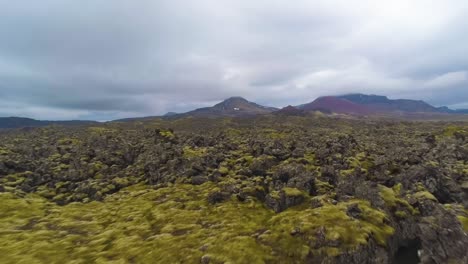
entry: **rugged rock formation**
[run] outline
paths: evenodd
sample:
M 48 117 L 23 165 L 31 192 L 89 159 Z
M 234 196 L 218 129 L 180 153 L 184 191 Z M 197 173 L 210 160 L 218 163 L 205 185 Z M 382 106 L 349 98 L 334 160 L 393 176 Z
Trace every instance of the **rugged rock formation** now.
M 464 123 L 408 122 L 336 119 L 308 116 L 269 115 L 252 118 L 158 120 L 130 123 L 113 123 L 91 127 L 52 127 L 0 132 L 0 228 L 3 232 L 0 259 L 42 261 L 46 253 L 49 261 L 92 260 L 110 260 L 120 258 L 135 262 L 151 261 L 170 263 L 179 261 L 213 263 L 236 262 L 325 263 L 394 263 L 403 259 L 420 261 L 424 263 L 466 263 L 468 259 L 468 126 Z M 62 256 L 38 241 L 49 241 L 50 246 L 69 248 L 69 254 Z

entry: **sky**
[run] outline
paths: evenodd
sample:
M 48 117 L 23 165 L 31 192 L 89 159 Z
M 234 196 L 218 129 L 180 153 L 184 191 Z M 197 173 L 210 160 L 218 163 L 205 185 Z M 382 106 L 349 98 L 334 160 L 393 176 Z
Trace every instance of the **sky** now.
M 421 99 L 437 106 L 446 105 L 455 108 L 468 108 L 468 0 L 425 1 L 421 0 L 364 1 L 356 0 L 143 0 L 68 0 L 14 1 L 0 0 L 0 116 L 20 116 L 53 120 L 76 119 L 108 120 L 128 117 L 160 115 L 169 111 L 180 112 L 211 105 L 231 96 L 241 96 L 260 104 L 279 107 L 307 103 L 320 96 L 353 93 L 379 94 L 395 98 Z

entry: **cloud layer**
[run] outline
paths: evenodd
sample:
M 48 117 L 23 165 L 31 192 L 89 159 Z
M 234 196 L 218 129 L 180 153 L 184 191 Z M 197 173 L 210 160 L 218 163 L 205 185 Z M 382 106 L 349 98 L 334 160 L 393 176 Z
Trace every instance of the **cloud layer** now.
M 206 0 L 190 1 L 175 0 L 141 1 L 119 0 L 84 0 L 0 1 L 0 87 L 0 116 L 26 116 L 44 119 L 109 119 L 125 117 L 162 114 L 168 111 L 182 111 L 211 104 L 230 96 L 239 95 L 262 104 L 277 106 L 305 103 L 321 95 L 361 92 L 387 95 L 391 97 L 423 99 L 433 104 L 468 107 L 468 21 L 464 17 L 468 10 L 468 2 L 463 0 L 431 1 L 416 0 L 374 1 L 305 0 L 291 1 Z

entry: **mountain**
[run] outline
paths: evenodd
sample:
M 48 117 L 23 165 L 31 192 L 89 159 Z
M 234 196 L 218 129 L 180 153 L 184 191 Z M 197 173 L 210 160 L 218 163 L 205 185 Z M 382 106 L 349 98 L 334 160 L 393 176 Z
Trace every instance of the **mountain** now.
M 306 111 L 320 111 L 326 113 L 354 114 L 359 115 L 368 115 L 373 112 L 365 106 L 353 102 L 346 99 L 333 96 L 326 96 L 324 97 L 320 97 L 310 103 L 298 106 L 297 108 Z
M 209 117 L 228 116 L 235 117 L 246 116 L 250 116 L 262 114 L 267 114 L 277 110 L 276 108 L 263 106 L 257 104 L 249 101 L 241 97 L 231 97 L 211 107 L 207 107 L 201 108 L 185 113 L 171 116 L 172 117 L 183 117 L 187 116 L 204 117 Z
M 306 111 L 290 105 L 288 105 L 288 106 L 281 109 L 273 112 L 274 115 L 287 116 L 301 116 L 306 114 Z
M 441 106 L 443 107 L 439 107 L 438 110 L 439 112 L 455 114 L 468 114 L 468 109 L 454 109 L 456 110 L 451 109 L 446 106 Z
M 167 112 L 167 113 L 162 116 L 164 117 L 168 117 L 177 115 L 179 113 L 173 112 Z
M 296 108 L 308 111 L 321 111 L 325 113 L 334 113 L 358 115 L 400 115 L 416 118 L 422 116 L 426 117 L 437 116 L 442 117 L 448 114 L 468 114 L 468 109 L 463 109 L 453 110 L 445 106 L 441 107 L 435 107 L 426 102 L 421 100 L 403 99 L 390 99 L 386 96 L 378 95 L 369 95 L 357 93 L 335 96 L 326 96 L 317 98 L 314 102 L 296 106 Z
M 45 121 L 37 120 L 29 118 L 17 117 L 0 117 L 0 129 L 20 128 L 27 127 L 41 127 L 51 125 L 63 125 L 67 126 L 86 125 L 93 124 L 99 122 L 91 121 L 72 120 L 68 121 Z
M 435 107 L 421 100 L 401 99 L 394 99 L 396 100 L 389 99 L 385 96 L 376 95 L 354 94 L 348 94 L 346 95 L 338 96 L 336 98 L 345 99 L 356 104 L 362 105 L 367 107 L 370 111 L 377 112 L 393 112 L 397 111 L 404 112 L 439 112 L 438 108 Z

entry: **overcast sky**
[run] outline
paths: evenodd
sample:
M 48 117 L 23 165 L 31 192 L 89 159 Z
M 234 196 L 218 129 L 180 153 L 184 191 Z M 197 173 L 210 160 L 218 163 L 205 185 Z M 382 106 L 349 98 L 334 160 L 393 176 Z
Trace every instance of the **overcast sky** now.
M 43 0 L 0 0 L 0 116 L 24 116 L 42 119 L 89 119 L 106 120 L 125 117 L 163 114 L 168 111 L 179 112 L 213 104 L 231 96 L 241 96 L 261 104 L 279 107 L 310 102 L 319 96 L 357 92 L 387 95 L 391 98 L 423 99 L 437 106 L 468 107 L 468 0 L 422 1 L 400 0 L 378 1 L 292 0 L 288 1 L 260 0 Z

